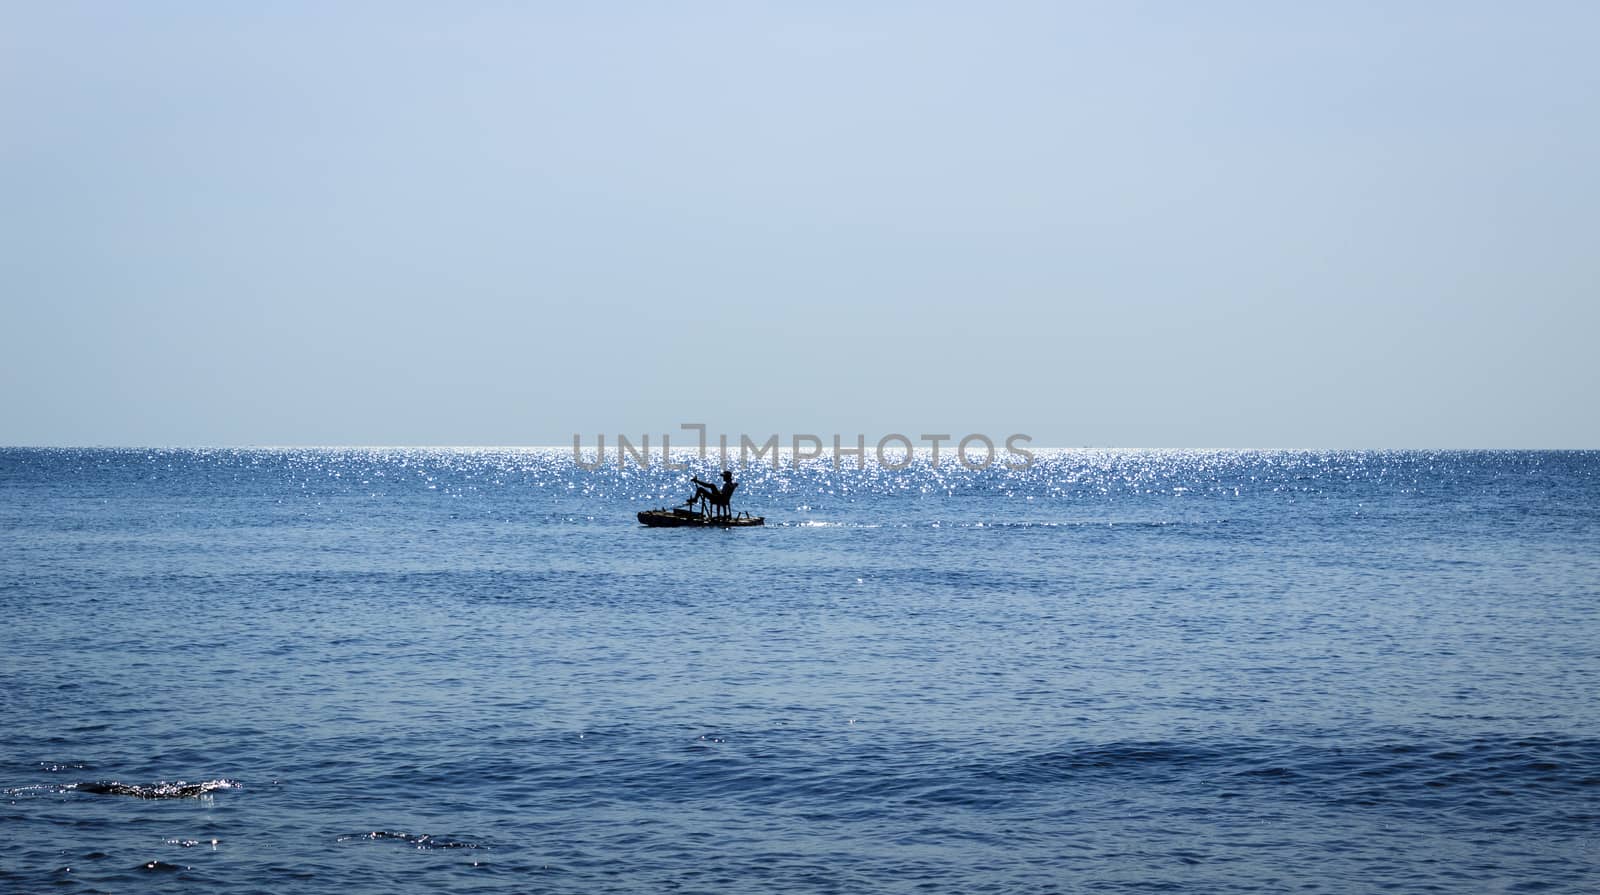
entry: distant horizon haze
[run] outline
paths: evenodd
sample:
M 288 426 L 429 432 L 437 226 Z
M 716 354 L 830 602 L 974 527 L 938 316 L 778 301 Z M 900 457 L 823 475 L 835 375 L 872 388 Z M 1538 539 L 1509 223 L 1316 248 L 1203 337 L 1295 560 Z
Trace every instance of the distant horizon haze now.
M 1006 2 L 987 4 L 560 6 L 545 4 L 111 4 L 67 0 L 0 7 L 0 445 L 569 444 L 573 433 L 674 431 L 685 418 L 749 433 L 1028 432 L 1038 445 L 1409 447 L 1600 449 L 1595 333 L 1600 333 L 1600 115 L 1600 5 L 1589 3 L 1113 4 Z

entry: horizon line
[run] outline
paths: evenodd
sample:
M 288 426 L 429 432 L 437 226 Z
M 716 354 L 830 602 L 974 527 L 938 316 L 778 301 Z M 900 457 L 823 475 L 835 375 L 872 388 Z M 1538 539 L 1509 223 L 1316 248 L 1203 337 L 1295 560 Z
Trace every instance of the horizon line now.
M 349 450 L 525 451 L 574 450 L 570 445 L 540 444 L 407 444 L 309 443 L 181 444 L 0 444 L 0 450 Z M 1041 445 L 1029 443 L 1029 451 L 1091 451 L 1124 452 L 1185 451 L 1208 452 L 1236 451 L 1244 452 L 1600 452 L 1600 447 L 1486 447 L 1440 446 L 1334 447 L 1320 446 L 1272 447 L 1189 446 Z M 697 446 L 670 447 L 674 455 L 681 453 L 698 454 Z M 913 446 L 914 454 L 932 453 L 931 446 Z M 794 454 L 793 446 L 780 445 L 777 449 L 780 454 Z M 593 455 L 593 445 L 580 448 L 585 455 Z M 814 459 L 826 459 L 831 448 L 824 446 L 823 453 Z M 708 449 L 707 459 L 719 453 Z M 940 449 L 953 453 L 954 447 Z M 652 447 L 651 452 L 658 452 L 660 447 Z

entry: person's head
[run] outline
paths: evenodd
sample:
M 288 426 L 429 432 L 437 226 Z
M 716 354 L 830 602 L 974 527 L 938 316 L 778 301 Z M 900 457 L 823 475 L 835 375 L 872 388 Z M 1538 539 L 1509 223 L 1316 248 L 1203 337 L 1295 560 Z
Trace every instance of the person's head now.
M 732 470 L 722 470 L 722 476 L 725 481 L 731 480 L 733 475 Z

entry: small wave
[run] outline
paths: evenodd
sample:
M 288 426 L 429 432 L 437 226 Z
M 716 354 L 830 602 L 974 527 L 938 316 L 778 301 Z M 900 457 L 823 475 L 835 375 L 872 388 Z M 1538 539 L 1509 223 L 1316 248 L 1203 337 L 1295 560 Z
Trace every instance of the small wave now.
M 174 864 L 157 860 L 153 860 L 137 866 L 135 870 L 154 872 L 172 872 L 190 870 L 193 868 L 187 866 Z
M 1251 739 L 1196 742 L 1138 741 L 1072 745 L 1065 748 L 1024 755 L 974 771 L 975 780 L 1030 786 L 1105 777 L 1150 781 L 1186 778 L 1208 785 L 1251 784 L 1284 788 L 1288 792 L 1325 801 L 1367 803 L 1414 798 L 1423 791 L 1452 790 L 1459 804 L 1494 804 L 1509 797 L 1583 792 L 1600 782 L 1600 743 L 1593 739 L 1552 736 L 1482 737 L 1451 741 L 1416 733 L 1406 738 L 1347 743 L 1334 747 Z
M 341 836 L 336 840 L 340 842 L 359 841 L 397 841 L 419 849 L 487 849 L 485 845 L 478 843 L 445 836 L 436 836 L 428 834 L 413 834 L 402 832 L 381 830 Z
M 96 794 L 121 795 L 144 799 L 190 798 L 206 795 L 215 791 L 243 787 L 237 781 L 225 779 L 192 783 L 181 781 L 170 782 L 162 781 L 146 785 L 126 784 L 116 781 L 107 781 L 80 783 L 65 788 Z
M 16 797 L 46 794 L 57 794 L 74 788 L 75 785 L 43 784 L 34 784 L 16 787 L 10 787 L 0 791 L 7 796 Z
M 985 776 L 1030 785 L 1067 779 L 1084 774 L 1104 772 L 1152 774 L 1196 768 L 1228 759 L 1229 749 L 1201 745 L 1159 741 L 1134 741 L 1079 746 L 1023 756 L 1012 762 L 985 770 Z

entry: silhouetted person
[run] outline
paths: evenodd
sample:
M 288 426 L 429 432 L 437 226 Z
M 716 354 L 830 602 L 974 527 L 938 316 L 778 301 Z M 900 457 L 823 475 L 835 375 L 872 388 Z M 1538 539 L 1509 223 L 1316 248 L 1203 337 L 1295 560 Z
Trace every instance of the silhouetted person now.
M 695 476 L 691 479 L 697 488 L 695 496 L 690 499 L 691 503 L 698 499 L 709 503 L 713 509 L 713 515 L 722 518 L 731 518 L 731 496 L 739 484 L 733 480 L 731 469 L 722 471 L 723 483 L 720 487 L 709 482 L 702 481 Z

